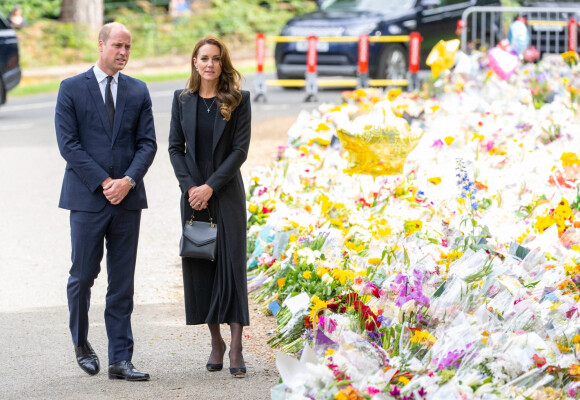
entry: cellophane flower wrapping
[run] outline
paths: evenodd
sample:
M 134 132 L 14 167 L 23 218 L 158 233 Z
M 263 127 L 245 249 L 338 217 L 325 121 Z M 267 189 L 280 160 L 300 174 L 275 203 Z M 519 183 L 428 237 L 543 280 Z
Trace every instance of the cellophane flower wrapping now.
M 417 92 L 362 90 L 344 93 L 342 103 L 321 105 L 310 112 L 302 112 L 290 130 L 288 144 L 280 147 L 273 163 L 255 170 L 246 182 L 248 211 L 248 286 L 265 313 L 272 313 L 278 325 L 269 342 L 282 351 L 277 360 L 284 383 L 272 390 L 272 399 L 557 399 L 580 398 L 580 322 L 578 312 L 580 280 L 580 193 L 578 186 L 580 175 L 580 120 L 573 88 L 580 84 L 580 67 L 567 65 L 561 58 L 549 58 L 535 65 L 522 65 L 505 81 L 490 71 L 485 54 L 463 57 L 472 67 L 462 66 L 462 73 L 447 73 Z M 540 73 L 552 92 L 539 107 L 529 88 Z M 389 163 L 402 154 L 402 165 L 395 167 Z

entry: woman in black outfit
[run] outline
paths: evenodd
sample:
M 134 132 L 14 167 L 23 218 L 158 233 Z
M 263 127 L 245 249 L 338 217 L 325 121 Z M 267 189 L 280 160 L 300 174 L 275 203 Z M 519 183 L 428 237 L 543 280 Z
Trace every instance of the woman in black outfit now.
M 187 325 L 208 324 L 212 340 L 212 349 L 206 367 L 209 371 L 220 371 L 223 366 L 223 360 L 227 347 L 220 333 L 220 324 L 229 323 L 231 332 L 231 340 L 229 356 L 231 374 L 236 377 L 244 377 L 246 372 L 242 351 L 242 327 L 249 325 L 246 268 L 246 213 L 245 192 L 240 169 L 247 156 L 250 140 L 251 113 L 249 92 L 240 90 L 240 74 L 233 68 L 227 48 L 217 37 L 207 36 L 199 41 L 194 48 L 192 56 L 192 70 L 185 89 L 176 91 L 174 95 L 169 138 L 170 159 L 182 192 L 181 205 L 181 223 L 189 219 L 195 210 L 196 220 L 209 220 L 208 212 L 217 224 L 217 257 L 215 262 L 190 258 L 182 258 L 186 320 Z

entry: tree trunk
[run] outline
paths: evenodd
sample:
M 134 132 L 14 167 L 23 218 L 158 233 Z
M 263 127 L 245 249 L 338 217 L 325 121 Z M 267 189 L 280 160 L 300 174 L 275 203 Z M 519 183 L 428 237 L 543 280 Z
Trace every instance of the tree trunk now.
M 87 25 L 94 30 L 98 31 L 103 24 L 104 18 L 104 0 L 62 0 L 60 20 L 64 22 L 70 22 Z

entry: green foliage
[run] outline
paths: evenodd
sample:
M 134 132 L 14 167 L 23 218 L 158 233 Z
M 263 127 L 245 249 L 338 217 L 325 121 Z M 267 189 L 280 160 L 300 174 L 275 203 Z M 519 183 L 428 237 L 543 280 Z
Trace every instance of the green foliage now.
M 30 66 L 57 65 L 63 65 L 82 62 L 91 62 L 95 61 L 97 52 L 97 44 L 90 31 L 82 28 L 71 23 L 63 23 L 51 20 L 40 20 L 31 26 L 18 30 L 21 64 L 23 68 Z
M 60 13 L 61 0 L 2 0 L 0 3 L 0 12 L 6 17 L 10 14 L 15 4 L 19 4 L 22 8 L 23 16 L 30 22 L 42 18 L 57 18 Z
M 296 15 L 315 10 L 315 1 L 289 0 L 283 2 L 271 0 L 248 0 L 243 2 L 231 0 L 194 1 L 192 13 L 174 18 L 167 13 L 168 0 L 114 2 L 105 0 L 105 22 L 117 21 L 126 25 L 132 31 L 133 43 L 131 56 L 134 60 L 140 58 L 190 54 L 195 43 L 204 36 L 210 34 L 220 37 L 228 46 L 231 51 L 253 49 L 256 32 L 263 32 L 269 35 L 277 35 L 286 21 Z M 96 57 L 96 32 L 91 32 L 84 28 L 51 20 L 38 20 L 19 32 L 21 48 L 25 49 L 21 54 L 23 67 L 43 65 L 62 65 L 74 62 L 94 61 Z M 61 0 L 21 0 L 24 13 L 30 21 L 39 16 L 58 16 Z M 13 4 L 20 0 L 3 0 L 0 10 L 11 10 Z M 36 14 L 27 13 L 24 2 L 27 8 L 34 4 L 37 9 Z

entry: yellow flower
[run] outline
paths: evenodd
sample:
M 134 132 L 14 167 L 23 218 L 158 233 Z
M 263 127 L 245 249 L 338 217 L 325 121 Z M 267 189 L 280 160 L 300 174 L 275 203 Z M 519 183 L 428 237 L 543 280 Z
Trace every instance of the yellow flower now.
M 410 381 L 409 379 L 403 376 L 401 376 L 397 379 L 404 385 L 407 385 Z
M 473 139 L 471 140 L 484 140 L 484 136 L 480 134 L 479 134 L 476 132 L 472 132 L 473 134 Z
M 347 280 L 351 280 L 350 281 L 354 280 L 354 271 L 350 270 L 343 270 L 339 268 L 334 268 L 331 272 L 331 274 L 335 280 L 340 282 L 340 284 L 344 286 L 345 285 Z
M 360 89 L 356 89 L 354 92 L 357 98 L 358 96 L 359 100 L 361 98 L 367 97 L 367 92 L 365 90 L 358 88 Z
M 580 343 L 580 334 L 576 334 L 576 336 L 575 334 L 572 340 L 573 343 Z
M 344 245 L 347 249 L 357 253 L 361 251 L 365 250 L 366 246 L 364 243 L 357 244 L 349 240 L 347 240 Z
M 326 357 L 333 355 L 335 352 L 335 350 L 331 348 L 330 348 L 325 351 L 325 356 L 328 356 Z
M 380 218 L 376 219 L 374 218 L 370 218 L 369 221 L 371 223 L 371 227 L 373 238 L 380 239 L 392 234 L 391 228 L 388 222 L 385 218 Z
M 318 137 L 314 138 L 311 138 L 308 143 L 308 145 L 313 145 L 311 144 L 317 143 L 321 146 L 327 146 L 330 144 L 330 140 L 323 138 Z M 316 159 L 317 155 L 314 155 L 314 159 L 315 157 Z M 318 156 L 318 160 L 319 160 L 319 156 Z
M 370 258 L 367 260 L 369 264 L 374 265 L 376 265 L 380 263 L 381 261 L 381 259 L 379 258 Z
M 566 353 L 570 351 L 570 348 L 561 344 L 557 342 L 556 343 L 556 344 L 559 349 L 562 353 Z
M 317 267 L 315 271 L 318 276 L 321 277 L 325 274 L 329 272 L 329 270 L 327 268 L 323 267 Z
M 562 165 L 565 166 L 577 165 L 580 164 L 580 160 L 576 154 L 577 153 L 567 152 L 563 152 L 561 156 Z
M 319 321 L 318 320 L 319 315 L 327 308 L 327 302 L 324 301 L 318 298 L 318 296 L 314 295 L 311 299 L 312 304 L 310 308 L 310 318 L 314 326 L 314 324 Z
M 259 177 L 255 176 L 250 179 L 255 183 L 253 184 L 258 184 L 260 179 Z
M 434 344 L 437 340 L 432 334 L 427 331 L 423 331 L 419 330 L 420 331 L 414 331 L 414 335 L 411 339 L 411 343 L 418 343 L 427 345 L 431 345 Z
M 441 182 L 441 178 L 439 177 L 431 177 L 433 178 L 429 178 L 428 181 L 429 182 L 435 185 L 437 185 Z
M 311 271 L 307 270 L 308 271 L 304 271 L 302 275 L 305 279 L 310 279 L 312 275 Z
M 406 236 L 408 236 L 412 234 L 417 231 L 420 231 L 422 228 L 422 221 L 420 220 L 411 220 L 409 221 L 405 220 L 404 223 L 404 227 Z
M 579 376 L 580 374 L 580 365 L 574 364 L 573 363 L 570 367 L 569 372 L 570 375 L 575 376 Z
M 333 202 L 329 200 L 328 196 L 324 194 L 321 194 L 318 198 L 317 203 L 321 205 L 321 213 L 322 215 L 326 215 L 328 211 L 332 208 L 333 204 Z
M 455 140 L 455 138 L 450 136 L 448 136 L 444 138 L 444 142 L 448 145 L 451 145 Z
M 402 93 L 402 89 L 400 88 L 396 88 L 398 89 L 392 89 L 387 92 L 387 97 L 389 101 L 393 101 Z
M 566 52 L 561 54 L 561 55 L 565 62 L 569 64 L 570 65 L 575 65 L 577 64 L 579 60 L 579 55 L 573 50 L 571 50 Z
M 252 213 L 255 213 L 257 210 L 257 205 L 254 203 L 250 203 L 248 207 L 248 211 Z

